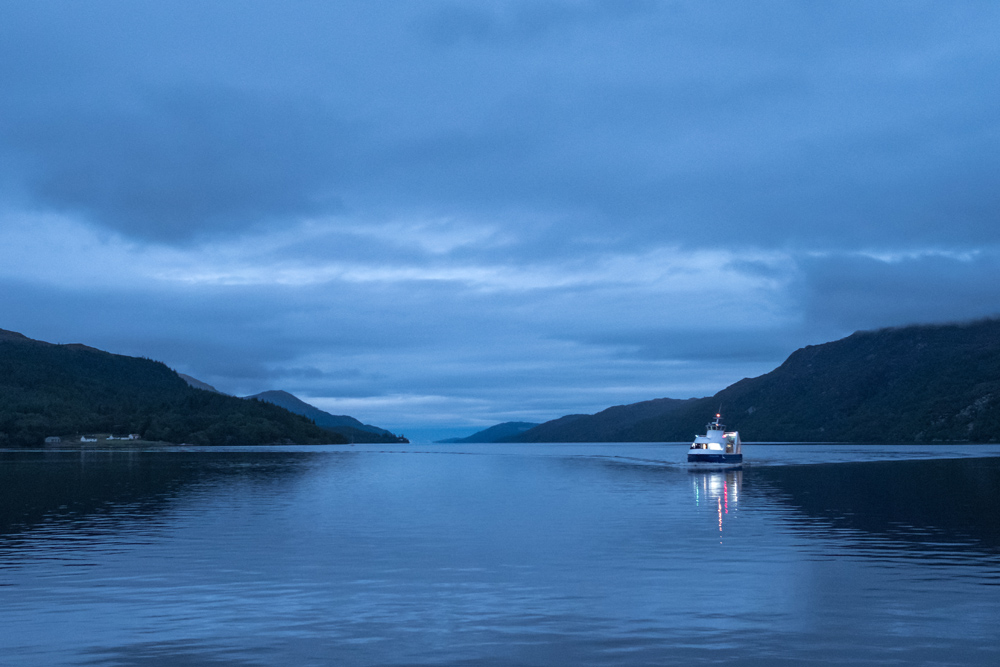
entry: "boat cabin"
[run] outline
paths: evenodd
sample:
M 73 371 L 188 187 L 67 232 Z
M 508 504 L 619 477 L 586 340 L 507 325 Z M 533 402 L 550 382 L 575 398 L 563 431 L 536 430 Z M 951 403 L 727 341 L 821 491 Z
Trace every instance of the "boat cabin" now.
M 714 429 L 709 429 L 709 434 L 705 436 L 697 436 L 689 449 L 711 450 L 733 454 L 737 454 L 741 453 L 741 444 L 738 432 L 730 432 L 726 433 L 721 430 L 713 432 Z M 722 434 L 720 437 L 715 434 Z

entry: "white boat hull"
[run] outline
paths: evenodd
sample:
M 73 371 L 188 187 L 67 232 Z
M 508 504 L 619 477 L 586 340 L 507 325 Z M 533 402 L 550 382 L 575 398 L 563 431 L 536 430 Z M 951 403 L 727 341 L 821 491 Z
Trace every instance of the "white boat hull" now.
M 743 461 L 742 453 L 736 454 L 732 454 L 713 452 L 704 454 L 691 451 L 688 455 L 687 462 L 693 466 L 703 467 L 733 467 L 742 465 Z

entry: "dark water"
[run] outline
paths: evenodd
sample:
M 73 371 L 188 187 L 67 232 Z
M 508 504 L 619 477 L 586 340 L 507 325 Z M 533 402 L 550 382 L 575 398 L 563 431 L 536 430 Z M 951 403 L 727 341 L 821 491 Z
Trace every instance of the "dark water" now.
M 1000 447 L 746 446 L 747 465 L 739 472 L 691 472 L 680 464 L 685 450 L 673 445 L 564 445 L 492 446 L 440 445 L 266 450 L 0 452 L 0 665 L 438 665 L 852 664 L 998 665 L 1000 657 Z

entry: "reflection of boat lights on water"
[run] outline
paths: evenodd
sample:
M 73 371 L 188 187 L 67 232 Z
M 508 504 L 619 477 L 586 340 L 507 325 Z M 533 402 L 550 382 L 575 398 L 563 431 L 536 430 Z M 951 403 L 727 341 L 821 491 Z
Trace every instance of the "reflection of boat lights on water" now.
M 724 472 L 717 472 L 693 473 L 692 478 L 694 495 L 696 506 L 700 506 L 703 499 L 708 504 L 714 500 L 717 513 L 719 533 L 722 532 L 724 515 L 730 514 L 730 501 L 734 512 L 738 509 L 739 488 L 742 483 L 742 470 L 731 470 Z

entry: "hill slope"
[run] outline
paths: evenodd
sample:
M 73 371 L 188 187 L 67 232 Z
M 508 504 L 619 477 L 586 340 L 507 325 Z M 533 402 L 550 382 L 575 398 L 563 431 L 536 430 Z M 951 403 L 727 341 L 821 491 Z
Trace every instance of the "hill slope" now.
M 593 415 L 569 415 L 540 425 L 521 434 L 508 438 L 508 441 L 525 442 L 605 442 L 622 441 L 623 434 L 637 423 L 654 418 L 668 418 L 680 411 L 697 399 L 682 400 L 678 399 L 662 398 L 638 403 L 612 407 Z
M 507 438 L 517 435 L 540 425 L 536 423 L 522 422 L 504 422 L 478 432 L 470 436 L 462 438 L 452 438 L 436 441 L 442 443 L 491 443 L 502 442 Z
M 400 442 L 406 440 L 385 429 L 365 424 L 354 418 L 346 415 L 333 415 L 303 401 L 292 394 L 281 390 L 273 390 L 260 393 L 246 398 L 268 402 L 281 407 L 289 411 L 306 417 L 314 422 L 318 426 L 342 435 L 352 442 L 359 443 Z
M 92 433 L 139 434 L 143 439 L 208 445 L 290 443 L 311 444 L 345 442 L 342 438 L 328 433 L 301 416 L 265 402 L 249 401 L 190 387 L 179 375 L 160 362 L 108 353 L 81 345 L 55 345 L 30 339 L 20 334 L 0 330 L 0 446 L 35 446 L 48 435 L 68 436 Z
M 993 319 L 961 324 L 915 326 L 859 332 L 841 340 L 796 350 L 782 365 L 764 376 L 741 380 L 711 397 L 688 400 L 661 414 L 630 420 L 602 418 L 617 407 L 593 416 L 562 418 L 526 432 L 515 439 L 530 442 L 539 437 L 604 441 L 686 441 L 699 432 L 721 404 L 727 428 L 741 431 L 743 438 L 750 441 L 853 442 L 876 441 L 953 441 L 996 442 L 1000 436 L 1000 320 Z

